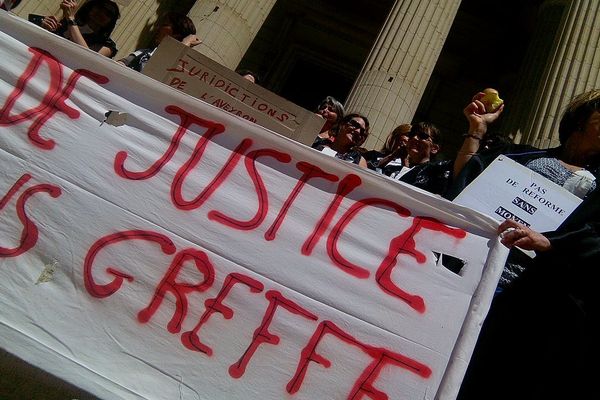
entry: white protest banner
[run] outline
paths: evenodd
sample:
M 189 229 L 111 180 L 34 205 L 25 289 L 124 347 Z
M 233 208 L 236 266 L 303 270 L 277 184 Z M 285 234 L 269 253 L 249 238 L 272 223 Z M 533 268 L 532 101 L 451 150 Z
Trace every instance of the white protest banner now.
M 539 232 L 554 231 L 583 200 L 550 180 L 505 156 L 500 155 L 455 198 L 454 202 L 489 215 L 499 221 L 511 219 L 524 224 Z
M 455 397 L 507 254 L 495 235 L 496 223 L 490 218 L 322 154 L 146 77 L 6 13 L 0 13 L 0 220 L 0 346 L 11 353 L 104 399 L 372 399 L 451 399 Z
M 217 107 L 307 145 L 311 145 L 325 122 L 323 118 L 295 104 L 244 78 L 193 49 L 170 37 L 164 38 L 142 72 L 147 75 Z

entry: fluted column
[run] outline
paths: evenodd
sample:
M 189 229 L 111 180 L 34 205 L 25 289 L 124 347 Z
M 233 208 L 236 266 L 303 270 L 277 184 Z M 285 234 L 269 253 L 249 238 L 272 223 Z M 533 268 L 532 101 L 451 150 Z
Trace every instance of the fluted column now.
M 116 42 L 119 51 L 115 58 L 117 60 L 142 47 L 146 47 L 152 42 L 151 29 L 158 18 L 160 13 L 167 10 L 161 10 L 161 4 L 155 0 L 115 0 L 119 5 L 121 16 L 112 35 L 113 40 Z
M 542 7 L 542 12 L 555 13 L 560 10 L 561 16 L 558 28 L 554 37 L 551 52 L 545 60 L 545 68 L 536 90 L 528 99 L 533 105 L 523 123 L 523 134 L 521 142 L 544 148 L 553 147 L 559 144 L 558 137 L 558 128 L 561 116 L 565 107 L 574 96 L 587 90 L 600 87 L 600 49 L 598 44 L 600 39 L 600 2 L 596 0 L 548 0 Z
M 208 1 L 199 1 L 193 6 L 188 15 L 194 22 L 197 28 L 198 35 L 204 42 L 195 49 L 230 69 L 235 69 L 249 47 L 277 0 L 228 0 Z M 214 11 L 217 6 L 218 10 Z
M 19 6 L 13 10 L 13 13 L 24 19 L 27 19 L 29 14 L 46 15 L 53 15 L 58 16 L 62 15 L 60 8 L 60 1 L 54 0 L 23 0 Z
M 371 122 L 371 135 L 365 146 L 369 148 L 379 148 L 390 131 L 397 125 L 410 122 L 415 112 L 458 10 L 461 0 L 397 0 L 394 5 L 346 102 L 346 110 L 364 113 Z

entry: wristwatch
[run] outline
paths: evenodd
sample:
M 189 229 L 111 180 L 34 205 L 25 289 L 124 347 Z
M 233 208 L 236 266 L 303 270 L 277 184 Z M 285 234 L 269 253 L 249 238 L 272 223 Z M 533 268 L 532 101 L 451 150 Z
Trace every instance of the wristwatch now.
M 66 19 L 66 22 L 67 26 L 76 26 L 78 25 L 75 19 Z

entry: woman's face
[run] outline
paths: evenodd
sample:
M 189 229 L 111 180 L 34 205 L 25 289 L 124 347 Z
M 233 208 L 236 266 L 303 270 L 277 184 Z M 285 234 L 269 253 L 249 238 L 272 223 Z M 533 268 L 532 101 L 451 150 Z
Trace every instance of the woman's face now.
M 429 132 L 419 131 L 409 132 L 408 149 L 408 155 L 412 163 L 417 164 L 428 161 L 432 155 L 437 153 L 439 149 L 439 146 L 433 142 L 433 138 Z
M 88 18 L 87 24 L 92 31 L 97 32 L 107 27 L 111 24 L 112 20 L 110 15 L 104 10 L 100 8 L 96 7 L 92 7 L 89 13 Z
M 159 45 L 165 37 L 174 35 L 173 25 L 172 24 L 168 19 L 164 19 L 164 20 L 157 22 L 156 28 L 155 41 L 155 45 Z
M 594 150 L 600 155 L 600 111 L 596 111 L 591 114 L 586 123 L 585 128 L 583 134 L 583 140 L 585 140 L 590 148 Z
M 340 144 L 354 147 L 355 146 L 361 146 L 365 141 L 368 135 L 366 130 L 365 121 L 360 117 L 353 117 L 352 119 L 342 125 L 339 133 L 336 137 L 336 142 L 341 142 Z
M 329 104 L 322 104 L 317 112 L 317 114 L 322 116 L 323 118 L 329 122 L 334 122 L 337 120 L 338 116 L 333 105 Z

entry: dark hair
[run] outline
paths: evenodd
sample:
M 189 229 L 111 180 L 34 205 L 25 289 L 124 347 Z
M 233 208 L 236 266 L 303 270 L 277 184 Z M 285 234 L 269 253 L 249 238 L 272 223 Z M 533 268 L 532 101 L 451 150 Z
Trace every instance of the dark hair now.
M 14 0 L 11 5 L 11 10 L 18 6 L 20 4 L 21 0 Z M 7 8 L 4 2 L 0 7 L 0 9 L 2 9 L 6 10 Z
M 559 140 L 562 145 L 564 145 L 573 132 L 585 130 L 585 125 L 591 115 L 596 111 L 600 111 L 600 89 L 595 89 L 578 95 L 568 104 L 559 124 Z
M 412 127 L 410 124 L 401 124 L 394 129 L 387 137 L 383 147 L 382 146 L 381 152 L 385 154 L 390 154 L 398 146 L 399 138 L 402 136 L 408 136 L 409 133 Z
M 172 37 L 180 41 L 181 41 L 188 36 L 196 34 L 196 28 L 193 22 L 187 15 L 176 12 L 167 12 L 160 17 L 159 22 L 160 24 L 164 24 L 166 20 L 170 23 L 172 31 Z
M 75 18 L 78 24 L 83 25 L 88 23 L 89 14 L 91 13 L 92 9 L 96 8 L 106 13 L 110 19 L 110 23 L 99 31 L 94 33 L 105 38 L 109 38 L 116 25 L 117 21 L 120 17 L 120 13 L 118 5 L 114 1 L 108 0 L 91 0 L 82 5 L 75 15 Z
M 337 114 L 337 118 L 335 122 L 337 125 L 343 119 L 345 111 L 343 106 L 338 100 L 331 96 L 327 96 L 319 105 L 316 110 L 317 112 L 325 106 L 331 106 L 333 107 L 336 114 Z
M 357 146 L 361 146 L 365 142 L 368 137 L 369 133 L 369 128 L 370 126 L 369 121 L 367 117 L 361 114 L 357 113 L 352 113 L 345 115 L 340 121 L 337 127 L 336 135 L 338 133 L 340 128 L 341 130 L 341 126 L 347 123 L 354 118 L 360 118 L 364 121 L 365 125 L 365 130 L 364 134 L 361 139 L 360 143 L 357 144 Z
M 235 72 L 241 76 L 250 75 L 254 78 L 254 83 L 259 83 L 259 81 L 260 79 L 258 74 L 248 69 L 239 69 Z
M 413 124 L 410 131 L 409 136 L 418 133 L 425 133 L 430 135 L 433 143 L 441 146 L 442 136 L 440 131 L 434 124 L 427 122 L 418 122 L 420 123 Z

